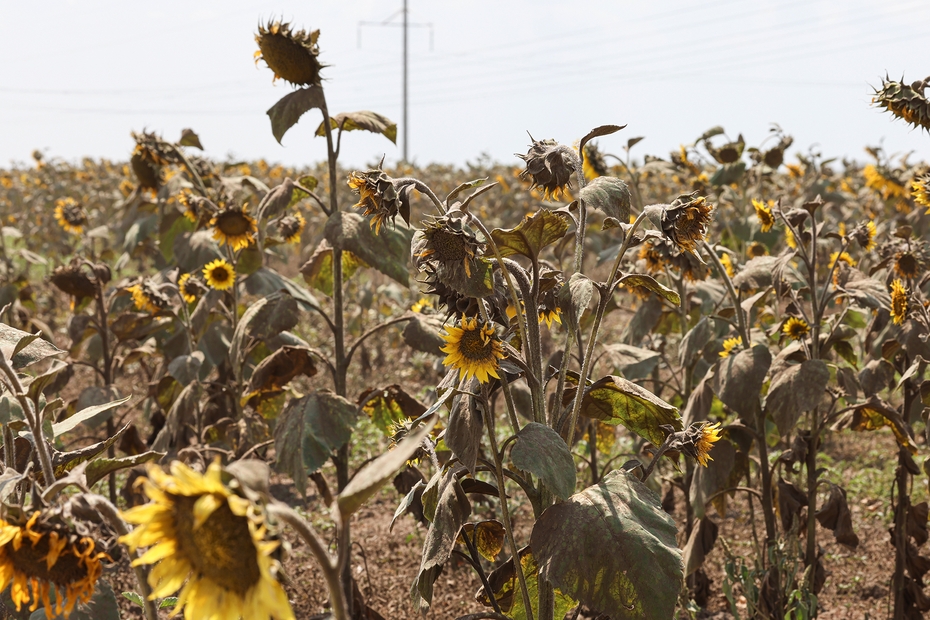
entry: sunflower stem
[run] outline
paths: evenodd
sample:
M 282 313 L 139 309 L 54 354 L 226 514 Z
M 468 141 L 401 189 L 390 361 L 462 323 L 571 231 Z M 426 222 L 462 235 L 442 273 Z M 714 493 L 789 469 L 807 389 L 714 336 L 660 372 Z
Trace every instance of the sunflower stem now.
M 16 372 L 4 355 L 0 352 L 0 369 L 6 376 L 13 392 L 23 410 L 33 436 L 34 443 L 45 480 L 46 486 L 51 485 L 56 479 L 47 443 L 42 432 L 40 417 L 34 403 L 28 399 L 21 382 Z
M 750 345 L 749 334 L 746 324 L 746 318 L 743 311 L 737 294 L 731 278 L 724 267 L 716 253 L 707 241 L 702 241 L 703 247 L 715 266 L 721 279 L 723 280 L 734 307 L 734 311 L 738 320 L 738 328 L 742 342 L 742 347 L 747 349 Z
M 127 536 L 130 532 L 128 526 L 122 519 L 115 505 L 102 496 L 95 494 L 84 494 L 85 499 L 89 499 L 91 504 L 115 531 L 120 537 Z M 154 602 L 151 598 L 152 591 L 147 579 L 147 571 L 145 566 L 132 563 L 134 573 L 144 604 L 144 609 L 146 620 L 158 620 L 158 613 Z M 138 558 L 138 552 L 127 548 L 128 555 L 133 561 Z

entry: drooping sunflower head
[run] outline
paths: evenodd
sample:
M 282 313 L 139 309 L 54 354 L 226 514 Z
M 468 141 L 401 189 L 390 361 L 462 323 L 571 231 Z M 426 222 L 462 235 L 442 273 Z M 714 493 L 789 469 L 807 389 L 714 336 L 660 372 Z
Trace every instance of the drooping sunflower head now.
M 553 323 L 562 324 L 558 297 L 561 289 L 564 284 L 564 278 L 561 272 L 544 268 L 540 274 L 540 302 L 538 310 L 538 323 L 545 323 L 548 329 L 551 329 Z
M 123 515 L 125 520 L 136 527 L 120 540 L 131 549 L 149 547 L 132 565 L 153 564 L 148 580 L 153 589 L 152 596 L 160 598 L 173 595 L 180 590 L 174 612 L 184 611 L 186 618 L 215 618 L 219 620 L 237 620 L 241 618 L 273 618 L 277 620 L 293 620 L 294 616 L 286 595 L 276 576 L 280 566 L 272 556 L 280 542 L 269 539 L 261 508 L 237 494 L 227 481 L 228 477 L 217 462 L 210 465 L 203 475 L 178 461 L 171 463 L 170 474 L 157 467 L 150 467 L 142 483 L 144 493 L 151 502 L 128 510 Z
M 887 200 L 893 198 L 901 199 L 907 196 L 907 190 L 903 183 L 895 177 L 891 171 L 884 167 L 880 167 L 870 164 L 863 167 L 863 176 L 867 187 L 881 194 L 882 198 Z
M 505 357 L 500 340 L 491 324 L 480 324 L 477 317 L 470 318 L 463 316 L 458 327 L 447 325 L 444 337 L 447 344 L 439 350 L 448 353 L 442 364 L 458 369 L 460 379 L 477 378 L 480 383 L 489 382 L 491 377 L 498 378 L 499 360 Z
M 768 255 L 768 251 L 767 247 L 763 244 L 759 242 L 751 242 L 747 248 L 747 255 L 752 258 Z
M 302 233 L 307 222 L 301 213 L 298 211 L 291 215 L 284 216 L 277 221 L 277 227 L 280 234 L 287 244 L 296 244 L 300 242 Z
M 247 211 L 246 207 L 231 205 L 218 211 L 211 220 L 210 224 L 214 229 L 214 239 L 232 247 L 234 251 L 246 248 L 255 241 L 255 234 L 257 234 L 257 222 Z
M 134 305 L 138 310 L 154 314 L 167 308 L 170 304 L 169 298 L 148 279 L 144 279 L 126 289 L 131 294 Z
M 921 266 L 921 261 L 916 253 L 908 249 L 897 252 L 895 255 L 894 272 L 902 278 L 907 279 L 914 279 L 920 274 Z
M 589 181 L 601 176 L 605 176 L 609 174 L 609 170 L 603 155 L 593 142 L 589 142 L 585 145 L 584 152 L 583 170 L 585 178 Z
M 803 319 L 796 317 L 790 317 L 783 325 L 782 330 L 785 335 L 793 340 L 800 340 L 806 336 L 810 331 L 810 326 Z
M 774 169 L 778 168 L 784 162 L 784 152 L 790 147 L 793 142 L 793 137 L 784 135 L 780 140 L 778 144 L 765 152 L 762 156 L 762 161 L 768 166 Z
M 893 81 L 886 78 L 882 79 L 882 87 L 875 91 L 872 101 L 874 105 L 882 108 L 915 127 L 920 127 L 930 132 L 930 102 L 925 95 L 925 90 L 928 84 L 928 80 L 907 85 L 900 81 Z
M 930 213 L 930 172 L 919 177 L 912 182 L 912 198 L 919 204 L 928 208 L 928 213 Z
M 234 267 L 226 261 L 222 259 L 217 259 L 204 266 L 202 273 L 207 285 L 214 289 L 222 291 L 229 289 L 235 284 L 236 274 Z
M 393 223 L 398 213 L 408 225 L 410 214 L 410 205 L 406 195 L 413 187 L 408 185 L 399 192 L 395 186 L 393 179 L 382 170 L 378 169 L 373 169 L 365 172 L 352 172 L 348 179 L 348 186 L 359 196 L 359 200 L 353 207 L 365 210 L 363 215 L 370 216 L 370 225 L 378 235 L 381 227 L 387 219 Z
M 54 212 L 54 216 L 61 228 L 66 232 L 77 235 L 82 234 L 88 222 L 87 214 L 81 205 L 72 198 L 67 197 L 57 200 Z
M 718 354 L 722 358 L 728 357 L 732 353 L 740 348 L 742 344 L 742 338 L 739 336 L 725 339 L 722 344 L 723 350 Z
M 301 30 L 292 30 L 290 24 L 277 21 L 270 21 L 267 25 L 259 25 L 259 30 L 255 37 L 259 50 L 254 53 L 255 63 L 262 59 L 274 73 L 274 80 L 281 79 L 298 86 L 321 85 L 320 71 L 323 67 L 318 59 L 319 51 L 318 41 L 320 30 L 308 32 Z
M 92 597 L 96 583 L 102 571 L 101 561 L 109 559 L 106 553 L 95 551 L 96 543 L 92 538 L 78 535 L 74 529 L 63 522 L 58 515 L 49 511 L 34 511 L 24 523 L 0 518 L 0 590 L 4 590 L 11 584 L 10 594 L 17 610 L 21 610 L 23 604 L 31 602 L 30 611 L 35 611 L 40 604 L 44 605 L 47 619 L 53 614 L 69 616 L 78 602 L 85 603 Z M 53 585 L 56 596 L 54 605 L 49 600 Z
M 192 273 L 183 273 L 178 280 L 178 286 L 179 292 L 183 300 L 188 303 L 194 303 L 208 290 L 206 285 L 200 277 Z
M 745 141 L 740 133 L 737 140 L 726 143 L 717 148 L 712 145 L 709 140 L 704 140 L 704 146 L 714 159 L 720 164 L 728 164 L 736 162 L 742 155 L 745 145 Z
M 721 439 L 719 423 L 709 424 L 705 423 L 694 430 L 694 452 L 693 456 L 702 466 L 706 467 L 709 460 L 710 461 L 714 459 L 709 455 L 715 443 Z
M 894 324 L 902 324 L 906 317 L 908 306 L 908 295 L 907 290 L 903 282 L 899 279 L 894 279 L 890 286 L 891 304 L 891 316 Z
M 60 266 L 55 269 L 49 278 L 52 284 L 66 294 L 72 297 L 72 308 L 87 298 L 93 298 L 96 293 L 96 284 L 93 278 L 84 270 L 79 262 L 75 260 L 69 264 Z
M 434 263 L 441 269 L 463 270 L 466 277 L 471 277 L 473 260 L 481 253 L 483 246 L 472 231 L 465 226 L 462 219 L 443 216 L 424 223 L 424 228 L 416 233 L 412 246 L 412 254 L 419 269 L 425 263 Z
M 761 200 L 752 199 L 752 204 L 760 224 L 760 230 L 764 233 L 769 231 L 775 223 L 775 218 L 772 211 L 773 201 L 769 201 L 770 204 L 763 203 Z
M 198 224 L 200 217 L 198 206 L 198 202 L 195 197 L 188 188 L 183 188 L 179 193 L 177 197 L 178 204 L 182 206 L 184 217 L 194 224 Z
M 695 192 L 688 194 L 682 194 L 665 209 L 662 216 L 662 229 L 667 238 L 683 251 L 694 253 L 700 244 L 704 241 L 714 208 L 706 199 Z
M 162 184 L 162 168 L 170 163 L 175 163 L 176 155 L 168 150 L 159 136 L 154 133 L 144 132 L 140 134 L 132 133 L 132 137 L 137 142 L 130 160 L 130 165 L 139 183 L 140 188 L 156 192 Z
M 842 252 L 835 252 L 831 253 L 829 263 L 829 268 L 831 268 L 835 265 L 837 261 L 841 261 L 845 263 L 851 267 L 856 267 L 856 262 L 851 255 L 844 251 Z
M 564 190 L 572 188 L 572 176 L 575 172 L 575 155 L 569 148 L 560 144 L 554 140 L 546 140 L 538 141 L 534 139 L 526 155 L 514 154 L 525 161 L 525 168 L 520 174 L 521 178 L 531 180 L 534 188 L 538 187 L 542 189 L 546 198 L 558 199 Z
M 644 260 L 645 268 L 649 273 L 654 273 L 661 272 L 667 263 L 667 258 L 662 250 L 660 245 L 647 242 L 642 244 L 638 255 L 639 259 Z
M 867 252 L 873 250 L 876 246 L 875 238 L 877 233 L 876 225 L 873 219 L 865 224 L 858 226 L 850 233 L 851 237 L 856 241 L 859 246 Z

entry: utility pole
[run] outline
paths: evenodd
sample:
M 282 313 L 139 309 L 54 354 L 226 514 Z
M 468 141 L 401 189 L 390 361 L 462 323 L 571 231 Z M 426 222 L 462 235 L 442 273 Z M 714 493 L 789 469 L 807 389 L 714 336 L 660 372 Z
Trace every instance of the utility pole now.
M 358 21 L 358 47 L 361 47 L 361 26 L 399 26 L 403 28 L 402 37 L 402 120 L 401 126 L 402 130 L 402 161 L 409 162 L 409 101 L 408 92 L 409 58 L 408 47 L 409 27 L 427 27 L 430 31 L 430 52 L 433 48 L 433 26 L 432 22 L 416 23 L 409 22 L 408 0 L 403 0 L 402 8 L 381 22 Z M 393 22 L 399 13 L 402 18 L 400 23 Z

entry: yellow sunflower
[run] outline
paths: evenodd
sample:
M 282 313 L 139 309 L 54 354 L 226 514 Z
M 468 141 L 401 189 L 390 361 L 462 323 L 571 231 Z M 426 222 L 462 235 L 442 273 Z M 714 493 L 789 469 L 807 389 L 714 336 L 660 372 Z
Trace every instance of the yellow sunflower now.
M 735 276 L 735 270 L 731 259 L 729 253 L 725 253 L 720 257 L 720 261 L 724 268 L 727 274 L 731 278 Z
M 551 329 L 553 323 L 562 324 L 561 317 L 561 311 L 558 307 L 552 309 L 546 308 L 541 308 L 539 312 L 538 319 L 539 323 L 545 323 L 548 329 Z
M 433 308 L 432 301 L 428 298 L 422 297 L 410 307 L 412 312 L 418 313 L 422 313 L 425 309 L 429 308 Z
M 919 204 L 928 208 L 928 213 L 930 213 L 930 174 L 927 174 L 912 182 L 912 198 Z
M 168 298 L 146 281 L 142 281 L 126 289 L 131 295 L 136 309 L 154 314 L 160 310 L 166 308 L 169 304 Z
M 706 424 L 700 429 L 700 433 L 695 442 L 696 459 L 702 466 L 707 467 L 708 461 L 714 460 L 709 454 L 715 443 L 721 439 L 719 422 L 713 424 Z
M 54 212 L 54 216 L 62 229 L 67 232 L 72 234 L 79 235 L 83 233 L 84 229 L 88 222 L 87 215 L 83 208 L 73 199 L 71 197 L 56 200 L 56 206 Z
M 787 246 L 792 249 L 797 249 L 797 242 L 791 229 L 785 228 L 785 241 Z
M 30 611 L 36 611 L 40 603 L 44 606 L 48 619 L 52 614 L 69 616 L 78 602 L 85 603 L 92 597 L 96 582 L 102 571 L 101 560 L 109 557 L 104 553 L 95 551 L 95 542 L 92 538 L 79 536 L 68 527 L 54 522 L 35 510 L 23 526 L 0 519 L 0 590 L 5 590 L 11 583 L 10 596 L 19 612 L 24 603 L 31 602 Z M 55 586 L 56 600 L 54 606 L 50 600 L 51 586 Z
M 896 179 L 885 174 L 874 165 L 870 164 L 864 167 L 863 172 L 863 176 L 867 187 L 881 194 L 884 199 L 905 197 L 907 193 L 906 189 L 902 183 Z
M 662 218 L 662 229 L 666 236 L 678 246 L 682 251 L 694 252 L 700 244 L 704 241 L 714 208 L 705 198 L 692 193 L 680 195 L 664 212 Z
M 233 266 L 223 259 L 216 259 L 205 266 L 202 271 L 205 281 L 211 288 L 222 291 L 231 288 L 235 283 L 236 272 Z
M 234 251 L 246 248 L 255 241 L 254 235 L 257 234 L 257 225 L 255 219 L 248 215 L 246 207 L 228 206 L 218 211 L 210 221 L 210 225 L 214 227 L 214 239 L 232 247 Z
M 894 279 L 891 285 L 891 316 L 894 324 L 901 324 L 906 317 L 908 304 L 907 295 L 907 291 L 903 283 L 900 279 Z
M 446 333 L 443 337 L 447 344 L 439 350 L 448 354 L 442 364 L 459 369 L 460 380 L 475 377 L 482 383 L 488 382 L 490 377 L 499 378 L 497 371 L 499 365 L 498 360 L 505 357 L 500 341 L 497 337 L 492 326 L 488 324 L 479 325 L 477 317 L 469 319 L 463 315 L 460 327 L 446 326 Z
M 796 164 L 786 164 L 785 166 L 789 173 L 790 177 L 794 179 L 798 179 L 804 176 L 804 169 L 800 165 Z
M 185 273 L 180 276 L 178 280 L 178 285 L 179 293 L 186 303 L 194 303 L 206 291 L 206 287 L 203 281 L 197 276 L 191 273 Z
M 278 223 L 278 228 L 282 237 L 290 244 L 296 244 L 300 242 L 302 233 L 307 222 L 300 212 L 295 212 L 295 214 L 283 217 Z
M 733 351 L 738 350 L 742 344 L 742 340 L 740 336 L 736 336 L 738 337 L 728 338 L 723 341 L 723 350 L 718 354 L 722 358 L 728 357 Z
M 810 327 L 804 320 L 796 317 L 790 317 L 783 325 L 782 330 L 785 335 L 794 340 L 800 340 L 810 332 Z
M 151 502 L 128 510 L 123 516 L 128 523 L 137 525 L 132 532 L 119 539 L 131 549 L 148 547 L 147 551 L 134 561 L 133 565 L 155 564 L 149 575 L 153 600 L 179 592 L 174 614 L 184 609 L 184 617 L 189 620 L 205 618 L 216 620 L 262 619 L 293 620 L 294 616 L 285 592 L 275 576 L 279 566 L 272 556 L 280 542 L 268 539 L 260 511 L 247 500 L 234 494 L 222 481 L 222 467 L 215 461 L 204 474 L 200 474 L 178 461 L 174 461 L 168 474 L 157 467 L 149 468 L 142 488 Z
M 768 251 L 767 247 L 763 244 L 758 242 L 753 242 L 748 245 L 747 251 L 747 255 L 752 258 L 768 255 Z
M 838 260 L 844 262 L 851 267 L 855 267 L 856 261 L 848 253 L 844 251 L 845 252 L 835 252 L 831 253 L 829 264 L 829 268 L 833 268 L 834 265 Z
M 188 219 L 192 224 L 197 224 L 199 220 L 199 215 L 195 200 L 191 200 L 192 196 L 190 190 L 183 188 L 177 196 L 178 203 L 184 207 L 184 217 Z
M 774 202 L 770 200 L 768 205 L 759 200 L 754 199 L 751 201 L 760 224 L 760 230 L 764 233 L 769 231 L 775 223 L 775 218 L 771 208 Z

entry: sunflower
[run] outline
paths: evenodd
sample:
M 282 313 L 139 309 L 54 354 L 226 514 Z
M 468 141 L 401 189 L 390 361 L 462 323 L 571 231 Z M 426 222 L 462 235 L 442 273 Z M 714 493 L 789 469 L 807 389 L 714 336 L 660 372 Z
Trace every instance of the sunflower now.
M 858 226 L 852 231 L 851 235 L 862 248 L 867 252 L 872 250 L 876 247 L 875 239 L 877 232 L 876 226 L 874 221 L 870 220 L 867 224 Z M 840 235 L 845 237 L 844 224 L 840 222 L 841 230 Z
M 649 243 L 645 243 L 641 246 L 638 257 L 645 261 L 646 270 L 650 273 L 661 272 L 666 264 L 666 258 L 656 245 Z
M 552 309 L 544 308 L 540 308 L 538 318 L 539 323 L 545 323 L 548 329 L 551 329 L 553 323 L 562 324 L 561 317 L 561 309 L 557 307 Z
M 246 207 L 228 206 L 218 211 L 210 221 L 210 225 L 214 227 L 214 239 L 232 247 L 236 251 L 246 248 L 255 241 L 254 235 L 257 234 L 257 225 L 255 219 L 248 215 Z
M 168 307 L 169 301 L 167 297 L 153 286 L 150 282 L 144 280 L 126 289 L 131 295 L 136 309 L 154 314 L 160 310 Z
M 83 208 L 73 199 L 69 197 L 56 200 L 56 206 L 54 212 L 54 216 L 63 230 L 72 234 L 79 235 L 83 233 L 84 229 L 88 222 L 87 215 Z
M 558 199 L 563 192 L 572 188 L 572 176 L 575 172 L 575 160 L 574 155 L 569 148 L 562 145 L 553 140 L 544 140 L 539 141 L 533 140 L 526 155 L 514 154 L 525 162 L 525 169 L 519 174 L 522 179 L 531 178 L 533 188 L 541 188 L 545 198 Z
M 914 252 L 907 250 L 906 251 L 896 252 L 895 257 L 894 271 L 903 278 L 908 279 L 916 278 L 919 274 L 920 268 L 920 261 Z
M 767 247 L 763 244 L 759 242 L 753 242 L 748 245 L 747 251 L 747 255 L 752 258 L 768 255 L 768 251 Z
M 350 188 L 359 196 L 359 200 L 353 207 L 365 209 L 364 216 L 371 216 L 370 227 L 375 230 L 375 234 L 379 234 L 382 224 L 389 219 L 393 222 L 398 214 L 409 224 L 410 212 L 410 207 L 407 194 L 413 186 L 408 186 L 407 191 L 398 192 L 391 177 L 378 168 L 363 172 L 354 171 L 350 174 L 347 182 Z
M 723 341 L 723 350 L 718 354 L 722 358 L 728 357 L 733 351 L 738 349 L 742 344 L 742 340 L 740 336 L 728 338 Z
M 109 559 L 106 553 L 95 552 L 96 543 L 91 538 L 77 535 L 71 528 L 55 521 L 51 514 L 35 511 L 22 526 L 0 518 L 0 590 L 5 590 L 11 583 L 10 596 L 19 612 L 24 603 L 31 603 L 29 610 L 35 612 L 41 602 L 44 606 L 47 619 L 53 614 L 69 616 L 78 602 L 85 603 L 91 599 L 97 580 L 102 572 L 101 559 Z M 51 586 L 55 586 L 56 600 L 53 606 L 50 600 Z
M 792 249 L 797 249 L 797 242 L 791 229 L 787 228 L 785 230 L 785 241 L 787 246 Z
M 731 278 L 735 276 L 735 270 L 731 259 L 729 253 L 723 253 L 721 257 L 720 256 L 720 261 L 724 268 L 728 276 Z
M 863 172 L 863 176 L 867 187 L 881 194 L 884 199 L 905 197 L 907 193 L 906 189 L 902 183 L 888 174 L 883 173 L 875 165 L 869 164 L 864 167 Z
M 785 166 L 789 173 L 789 176 L 794 179 L 801 179 L 804 175 L 804 169 L 800 165 L 796 164 L 786 164 Z
M 590 181 L 601 176 L 606 176 L 609 172 L 606 162 L 604 157 L 598 149 L 595 144 L 589 142 L 585 146 L 584 151 L 583 172 L 586 180 Z
M 461 265 L 466 277 L 471 277 L 471 265 L 482 246 L 473 234 L 465 228 L 460 219 L 442 217 L 426 223 L 414 240 L 412 252 L 417 261 L 417 266 L 426 261 L 433 261 L 442 266 L 457 270 Z
M 292 244 L 296 244 L 300 242 L 302 233 L 306 224 L 306 220 L 299 211 L 293 215 L 289 215 L 282 218 L 278 221 L 278 230 L 287 243 Z
M 928 213 L 930 213 L 930 174 L 926 174 L 912 182 L 912 198 L 919 204 L 928 208 Z
M 894 279 L 890 287 L 891 291 L 891 314 L 894 324 L 901 324 L 906 317 L 908 304 L 907 295 L 907 291 L 903 283 L 900 279 Z
M 96 294 L 96 283 L 81 267 L 80 262 L 74 261 L 68 265 L 63 265 L 56 268 L 49 278 L 52 284 L 66 294 L 72 297 L 71 305 L 72 309 L 86 298 L 93 298 Z
M 234 285 L 236 275 L 234 267 L 226 261 L 222 259 L 216 259 L 205 266 L 202 271 L 205 281 L 211 288 L 222 291 L 230 288 Z
M 505 357 L 500 342 L 490 324 L 479 325 L 477 317 L 470 319 L 463 315 L 459 327 L 446 326 L 446 333 L 443 337 L 447 344 L 439 350 L 448 354 L 442 364 L 459 369 L 460 380 L 475 377 L 482 383 L 488 382 L 490 377 L 499 378 L 497 371 L 499 366 L 498 360 Z
M 890 112 L 895 116 L 916 127 L 922 127 L 930 132 L 930 102 L 924 94 L 928 81 L 917 82 L 910 85 L 903 83 L 903 76 L 901 81 L 888 80 L 886 76 L 882 81 L 882 88 L 875 91 L 872 103 Z
M 802 319 L 795 317 L 790 317 L 783 325 L 782 330 L 784 334 L 793 340 L 800 340 L 810 332 L 810 326 Z
M 185 619 L 211 618 L 217 620 L 262 619 L 293 620 L 294 616 L 284 590 L 275 577 L 279 565 L 272 555 L 279 545 L 279 541 L 269 540 L 259 509 L 233 492 L 223 481 L 223 471 L 217 461 L 210 465 L 205 474 L 200 474 L 178 461 L 174 461 L 168 474 L 157 467 L 150 467 L 142 483 L 144 492 L 151 502 L 128 510 L 123 514 L 125 521 L 138 526 L 120 540 L 133 550 L 142 547 L 150 547 L 132 565 L 155 564 L 149 574 L 153 600 L 169 596 L 180 590 L 174 612 L 184 611 Z
M 721 439 L 719 422 L 712 424 L 704 424 L 698 431 L 694 444 L 695 459 L 703 466 L 707 468 L 707 462 L 714 460 L 709 454 L 715 443 Z
M 760 224 L 760 230 L 764 233 L 770 231 L 776 221 L 771 208 L 775 202 L 771 201 L 770 200 L 768 205 L 759 200 L 752 199 L 752 204 Z
M 206 285 L 200 277 L 191 273 L 185 273 L 180 276 L 177 283 L 180 295 L 188 303 L 194 303 L 207 289 Z
M 681 250 L 693 253 L 704 239 L 714 208 L 704 197 L 697 196 L 695 192 L 690 194 L 682 194 L 665 209 L 662 216 L 662 229 L 668 239 L 674 242 Z
M 128 197 L 135 189 L 135 187 L 132 182 L 127 179 L 123 179 L 119 185 L 119 191 L 124 197 Z
M 184 207 L 184 217 L 186 218 L 192 223 L 196 225 L 200 219 L 197 207 L 197 203 L 192 197 L 191 191 L 185 188 L 180 191 L 177 197 L 178 203 Z
M 255 63 L 262 59 L 274 73 L 274 80 L 282 79 L 295 85 L 304 86 L 321 85 L 320 71 L 323 67 L 317 58 L 319 53 L 318 39 L 320 31 L 307 32 L 303 30 L 292 30 L 289 23 L 275 21 L 259 27 L 259 32 L 254 36 L 259 48 L 254 55 Z
M 833 268 L 834 265 L 838 260 L 844 262 L 851 267 L 855 267 L 856 261 L 848 253 L 844 251 L 845 252 L 835 252 L 831 253 L 829 263 L 829 268 Z
M 423 313 L 424 310 L 433 308 L 432 301 L 426 297 L 422 297 L 410 307 L 412 312 L 419 313 Z

